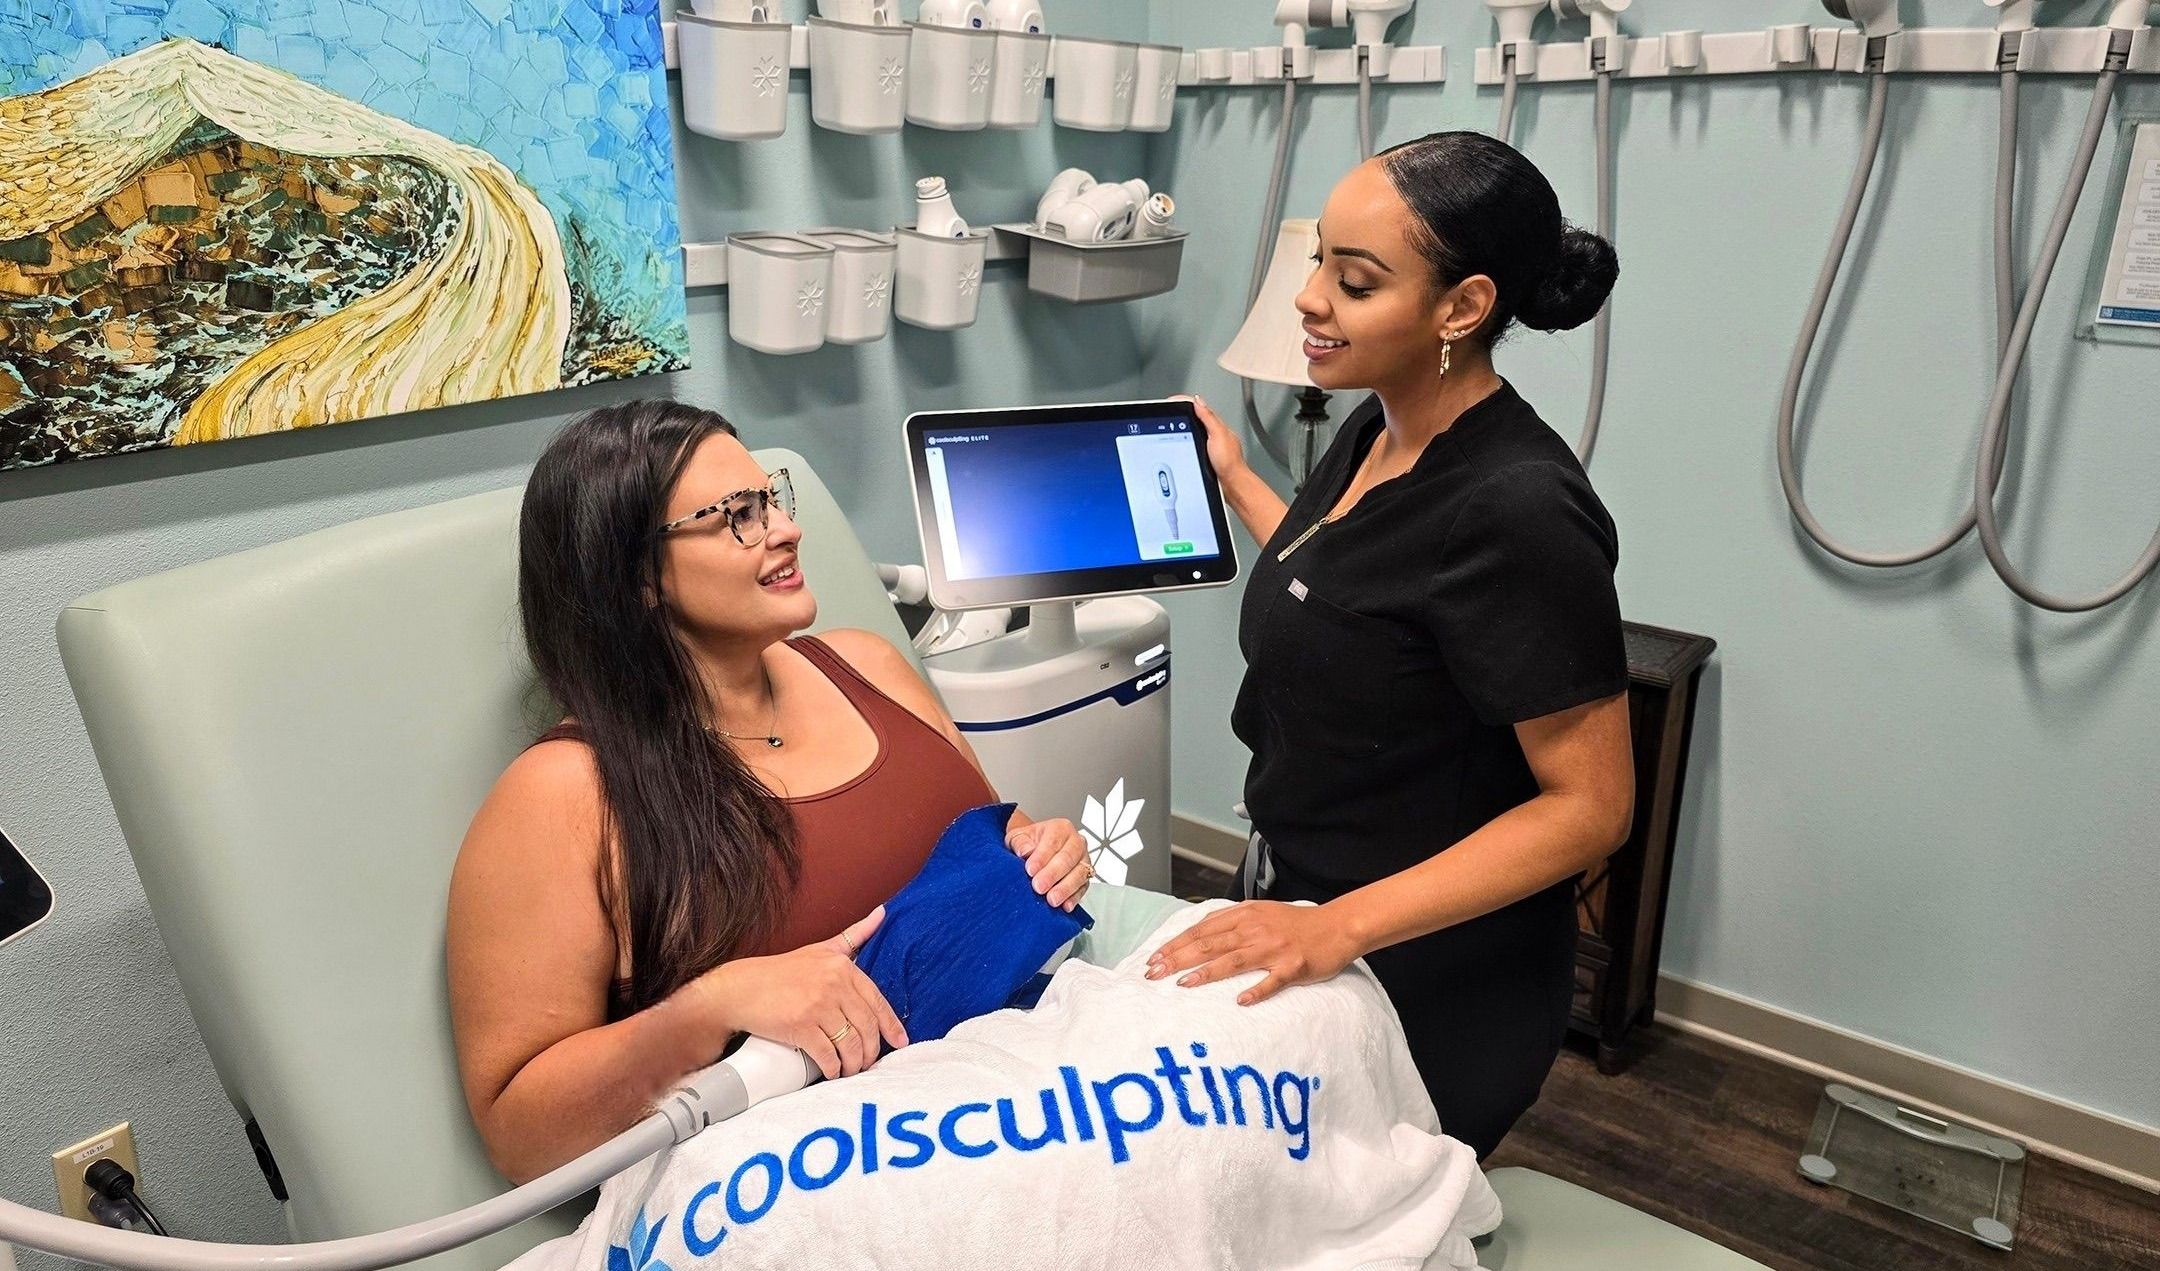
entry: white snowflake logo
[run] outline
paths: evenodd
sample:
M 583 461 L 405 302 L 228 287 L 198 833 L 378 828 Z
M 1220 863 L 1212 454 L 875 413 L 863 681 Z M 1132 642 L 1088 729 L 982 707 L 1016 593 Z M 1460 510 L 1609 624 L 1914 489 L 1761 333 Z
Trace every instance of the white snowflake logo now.
M 1031 97 L 1042 92 L 1047 74 L 1047 64 L 1039 61 L 1026 67 L 1023 78 L 1024 92 Z
M 991 76 L 991 65 L 988 59 L 971 63 L 969 71 L 969 87 L 971 95 L 981 95 L 987 90 Z
M 882 91 L 888 94 L 894 94 L 899 91 L 904 81 L 906 67 L 903 62 L 897 59 L 889 59 L 882 64 L 879 74 L 879 80 Z
M 981 275 L 981 268 L 971 265 L 964 268 L 958 276 L 958 283 L 959 293 L 963 296 L 968 296 L 974 294 L 979 286 Z
M 1114 84 L 1114 97 L 1118 100 L 1123 100 L 1131 96 L 1135 87 L 1136 71 L 1128 70 L 1121 73 Z
M 800 315 L 807 317 L 814 316 L 822 309 L 825 299 L 825 288 L 815 283 L 805 283 L 796 296 L 796 302 Z
M 863 299 L 867 309 L 876 310 L 884 307 L 889 297 L 890 287 L 890 280 L 887 275 L 880 274 L 872 276 L 865 285 Z
M 1097 877 L 1114 886 L 1123 886 L 1127 875 L 1127 862 L 1145 847 L 1135 827 L 1146 801 L 1138 798 L 1128 803 L 1124 797 L 1124 783 L 1121 778 L 1112 788 L 1104 804 L 1091 795 L 1086 798 L 1082 816 L 1082 836 L 1088 852 L 1089 862 Z
M 770 97 L 778 90 L 784 78 L 784 73 L 776 59 L 766 58 L 759 62 L 752 79 L 752 86 L 759 97 Z

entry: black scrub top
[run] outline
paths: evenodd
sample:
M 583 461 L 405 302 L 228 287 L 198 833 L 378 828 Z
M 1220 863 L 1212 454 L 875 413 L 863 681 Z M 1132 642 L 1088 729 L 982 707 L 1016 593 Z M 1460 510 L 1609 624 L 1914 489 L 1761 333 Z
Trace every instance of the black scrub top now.
M 1241 613 L 1240 642 L 1248 667 L 1233 713 L 1233 730 L 1253 753 L 1244 792 L 1247 809 L 1283 868 L 1329 891 L 1344 891 L 1414 866 L 1539 792 L 1511 725 L 1626 692 L 1628 673 L 1613 573 L 1617 558 L 1617 531 L 1570 449 L 1506 383 L 1431 441 L 1409 472 L 1372 488 L 1345 517 L 1318 530 L 1284 560 L 1280 554 L 1335 505 L 1385 424 L 1375 397 L 1351 414 L 1251 571 Z M 1565 881 L 1477 925 L 1533 942 L 1572 941 L 1572 899 Z

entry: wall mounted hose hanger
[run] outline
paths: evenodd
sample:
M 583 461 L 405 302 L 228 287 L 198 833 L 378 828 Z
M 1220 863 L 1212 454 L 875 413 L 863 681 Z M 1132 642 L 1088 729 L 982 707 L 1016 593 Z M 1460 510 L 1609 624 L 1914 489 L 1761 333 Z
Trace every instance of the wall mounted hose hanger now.
M 2001 86 L 1994 209 L 1994 270 L 1997 367 L 1980 432 L 1970 502 L 1955 524 L 1943 535 L 1915 549 L 1888 552 L 1857 549 L 1839 541 L 1809 508 L 1801 487 L 1795 451 L 1800 395 L 1821 325 L 1850 244 L 1883 139 L 1893 42 L 1913 36 L 1902 30 L 1895 0 L 1824 0 L 1832 13 L 1854 20 L 1865 40 L 1863 70 L 1870 80 L 1867 125 L 1851 183 L 1789 364 L 1780 400 L 1776 444 L 1781 485 L 1796 522 L 1821 549 L 1849 563 L 1872 568 L 1895 568 L 1930 560 L 1954 548 L 1976 527 L 1990 565 L 2017 596 L 2038 607 L 2061 612 L 2086 612 L 2119 600 L 2160 565 L 2160 530 L 2125 575 L 2091 595 L 2066 597 L 2040 589 L 2020 572 L 2004 550 L 1994 498 L 2003 479 L 2018 379 L 2037 317 L 2091 170 L 2120 75 L 2130 66 L 2150 10 L 2149 0 L 2120 0 L 2111 6 L 2104 54 L 2076 154 L 2025 293 L 2020 301 L 2012 247 L 2021 65 L 2034 35 L 2034 0 L 1986 0 L 1999 11 L 1998 63 Z
M 1946 553 L 1976 527 L 1989 562 L 2015 594 L 2040 607 L 2068 612 L 2094 609 L 2118 599 L 2160 566 L 2160 532 L 2124 577 L 2086 597 L 2055 596 L 2034 585 L 2008 560 L 1992 498 L 2001 483 L 2012 430 L 2011 407 L 2035 322 L 2103 132 L 2109 105 L 2121 75 L 2160 73 L 2160 32 L 2149 28 L 2151 0 L 2108 0 L 2099 27 L 2036 27 L 2038 0 L 1983 0 L 1996 24 L 1986 28 L 1906 28 L 1897 0 L 1823 0 L 1827 13 L 1845 25 L 1784 24 L 1764 30 L 1715 33 L 1687 30 L 1630 38 L 1614 22 L 1621 7 L 1592 0 L 1486 0 L 1495 17 L 1497 42 L 1476 52 L 1475 80 L 1501 88 L 1502 136 L 1511 125 L 1522 84 L 1597 82 L 1601 146 L 1606 143 L 1605 96 L 1612 80 L 1776 73 L 1854 73 L 1868 77 L 1868 118 L 1850 186 L 1782 387 L 1776 433 L 1780 482 L 1798 525 L 1824 552 L 1863 567 L 1892 568 L 1919 563 Z M 1918 547 L 1892 551 L 1864 550 L 1841 542 L 1810 510 L 1801 487 L 1794 447 L 1805 375 L 1882 147 L 1890 78 L 1934 74 L 1994 75 L 2001 85 L 1995 207 L 1994 274 L 1997 370 L 1980 433 L 1971 501 L 1948 532 Z M 2095 76 L 2095 93 L 2068 182 L 2022 297 L 2011 245 L 2021 78 L 2032 73 Z M 1533 28 L 1543 12 L 1591 19 L 1588 39 L 1538 43 Z M 1600 163 L 1600 230 L 1610 236 L 1604 216 L 1610 165 Z M 1586 429 L 1584 454 L 1596 431 Z

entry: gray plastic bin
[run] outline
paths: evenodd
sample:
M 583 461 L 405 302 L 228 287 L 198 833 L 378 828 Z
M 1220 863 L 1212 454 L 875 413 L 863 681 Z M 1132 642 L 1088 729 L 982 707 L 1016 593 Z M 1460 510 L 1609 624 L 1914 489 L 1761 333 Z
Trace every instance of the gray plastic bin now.
M 1001 224 L 994 227 L 998 232 L 1028 239 L 1028 286 L 1031 291 L 1074 303 L 1100 303 L 1138 299 L 1167 292 L 1177 285 L 1186 233 L 1178 230 L 1162 237 L 1079 244 L 1026 224 Z

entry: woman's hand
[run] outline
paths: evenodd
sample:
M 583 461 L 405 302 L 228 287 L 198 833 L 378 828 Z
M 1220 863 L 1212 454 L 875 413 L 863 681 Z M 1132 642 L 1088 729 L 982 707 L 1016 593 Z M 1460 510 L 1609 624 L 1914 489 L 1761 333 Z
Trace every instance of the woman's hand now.
M 732 960 L 705 974 L 699 983 L 730 1032 L 743 1032 L 796 1047 L 809 1056 L 829 1080 L 869 1068 L 879 1056 L 881 1039 L 896 1048 L 909 1044 L 903 1027 L 874 983 L 852 962 L 856 951 L 884 919 L 882 906 L 837 936 L 784 954 Z
M 1191 395 L 1176 399 L 1191 402 L 1204 431 L 1207 458 L 1216 475 L 1224 499 L 1256 543 L 1267 544 L 1278 531 L 1288 510 L 1284 499 L 1249 466 L 1239 434 L 1200 399 Z
M 1172 400 L 1183 400 L 1191 403 L 1203 427 L 1208 460 L 1219 479 L 1236 474 L 1247 467 L 1242 442 L 1235 430 L 1228 425 L 1200 398 L 1194 395 L 1177 395 Z
M 1188 988 L 1259 969 L 1267 972 L 1266 977 L 1238 997 L 1239 1005 L 1258 1003 L 1289 986 L 1326 980 L 1342 970 L 1359 955 L 1326 907 L 1311 907 L 1263 900 L 1244 902 L 1214 914 L 1165 944 L 1150 959 L 1146 978 L 1153 980 L 1182 972 L 1177 984 Z
M 1075 907 L 1088 888 L 1094 872 L 1087 858 L 1086 844 L 1070 821 L 1060 818 L 1026 824 L 1010 831 L 1006 838 L 1007 845 L 1014 853 L 1023 857 L 1036 894 L 1044 896 L 1050 905 L 1069 911 Z

